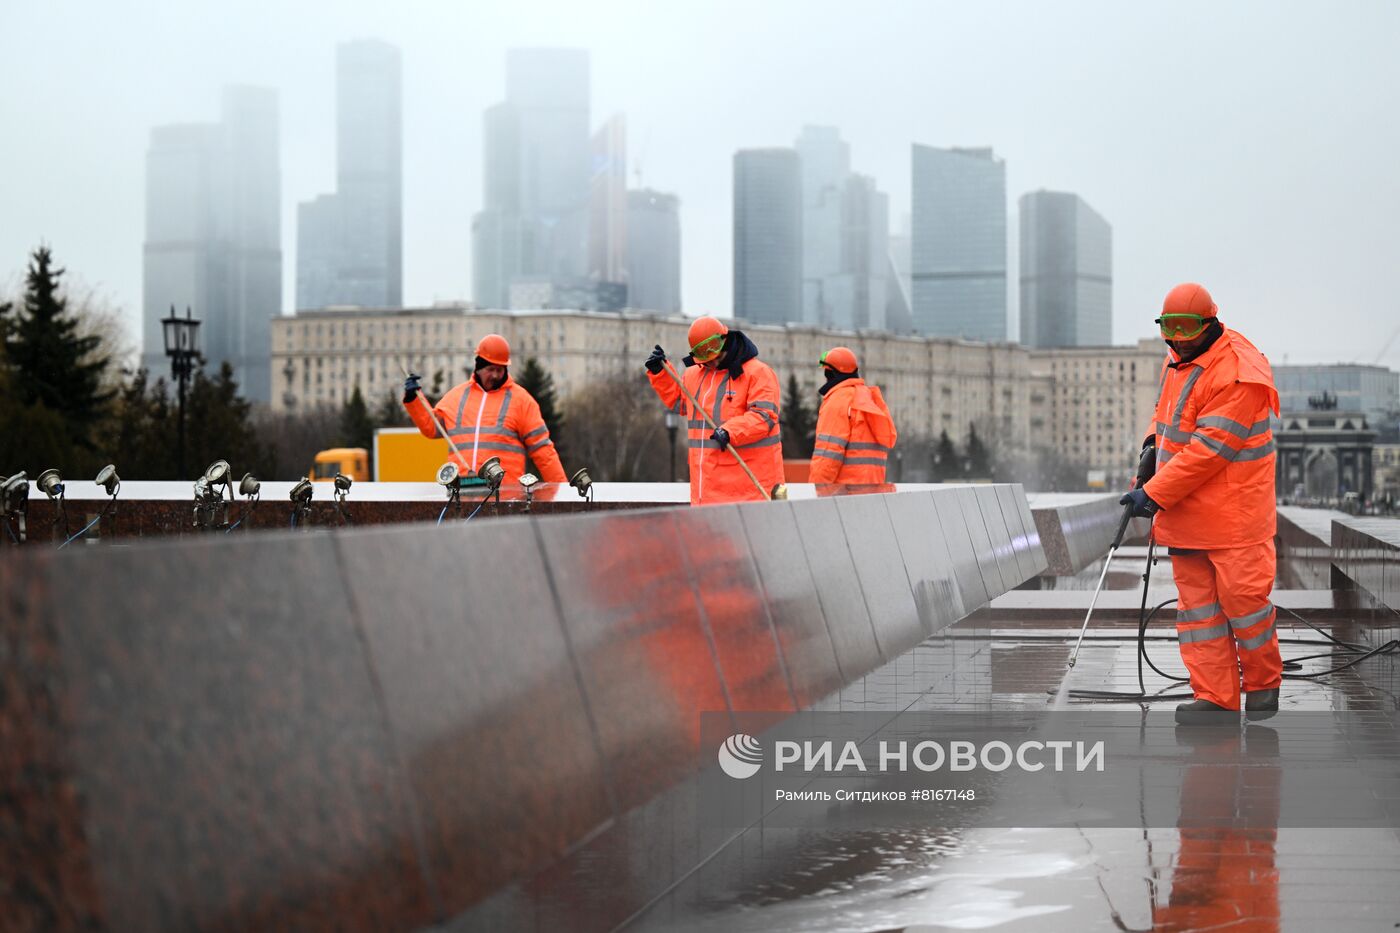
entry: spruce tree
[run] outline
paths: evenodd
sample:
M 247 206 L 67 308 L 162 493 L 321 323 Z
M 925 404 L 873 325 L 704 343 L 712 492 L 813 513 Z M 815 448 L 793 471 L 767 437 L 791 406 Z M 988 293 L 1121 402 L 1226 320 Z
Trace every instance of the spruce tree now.
M 935 482 L 945 482 L 950 479 L 958 476 L 961 472 L 961 467 L 956 448 L 945 429 L 940 432 L 939 439 L 933 455 L 932 477 Z
M 374 424 L 358 384 L 356 384 L 351 395 L 342 408 L 340 417 L 339 440 L 342 447 L 369 449 L 372 445 Z
M 806 402 L 804 394 L 795 374 L 791 374 L 787 383 L 781 418 L 782 442 L 785 457 L 809 458 L 814 451 L 817 409 Z
M 979 437 L 974 424 L 969 424 L 969 433 L 966 450 L 966 477 L 977 479 L 991 479 L 990 455 L 986 447 Z
M 93 448 L 92 434 L 114 393 L 100 388 L 109 359 L 101 353 L 100 337 L 81 337 L 77 332 L 78 321 L 67 310 L 65 298 L 60 294 L 60 280 L 65 270 L 54 267 L 50 250 L 42 245 L 33 252 L 27 273 L 23 309 L 12 322 L 6 314 L 4 328 L 8 333 L 7 352 L 12 368 L 13 385 L 24 405 L 40 405 L 62 418 L 65 432 L 74 446 L 86 450 Z
M 532 356 L 527 358 L 519 374 L 514 377 L 516 384 L 527 391 L 538 403 L 542 419 L 547 427 L 557 451 L 561 449 L 564 433 L 564 418 L 559 409 L 557 395 L 552 376 L 539 362 L 536 357 Z

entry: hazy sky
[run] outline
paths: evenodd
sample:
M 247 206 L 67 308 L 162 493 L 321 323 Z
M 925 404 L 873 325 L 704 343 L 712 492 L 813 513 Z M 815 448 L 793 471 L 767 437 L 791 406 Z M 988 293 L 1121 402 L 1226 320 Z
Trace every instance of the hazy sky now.
M 221 86 L 235 82 L 275 86 L 281 99 L 284 287 L 288 308 L 294 293 L 296 203 L 334 188 L 334 45 L 351 38 L 381 37 L 402 48 L 404 67 L 405 302 L 470 297 L 470 219 L 481 203 L 481 111 L 503 97 L 505 50 L 530 45 L 583 47 L 592 53 L 593 121 L 626 112 L 631 157 L 647 186 L 677 192 L 682 202 L 684 300 L 688 312 L 728 314 L 731 307 L 731 156 L 738 147 L 790 145 L 804 122 L 836 125 L 851 144 L 853 165 L 890 193 L 893 224 L 909 210 L 909 145 L 992 145 L 1007 162 L 1009 212 L 1021 194 L 1040 187 L 1078 192 L 1114 226 L 1114 342 L 1149 335 L 1163 294 L 1177 281 L 1197 279 L 1213 290 L 1226 321 L 1246 332 L 1276 362 L 1373 360 L 1400 320 L 1400 2 L 1103 3 L 1035 2 L 675 2 L 279 2 L 53 2 L 0 4 L 0 284 L 16 279 L 33 244 L 47 240 L 63 263 L 129 310 L 134 335 L 141 294 L 145 150 L 153 124 L 215 119 Z M 1400 369 L 1400 339 L 1383 361 Z

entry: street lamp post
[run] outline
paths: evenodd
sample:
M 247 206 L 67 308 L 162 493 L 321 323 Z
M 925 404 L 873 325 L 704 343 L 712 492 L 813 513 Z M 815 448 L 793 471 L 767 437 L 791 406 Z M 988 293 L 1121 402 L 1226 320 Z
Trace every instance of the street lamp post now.
M 172 304 L 169 317 L 161 320 L 164 338 L 165 352 L 171 363 L 172 379 L 177 383 L 178 403 L 177 430 L 178 434 L 178 466 L 180 478 L 186 476 L 185 419 L 185 400 L 188 383 L 193 372 L 195 360 L 198 356 L 197 341 L 197 331 L 201 322 L 192 318 L 191 309 L 187 306 L 186 319 L 177 318 Z
M 665 412 L 665 425 L 670 439 L 670 482 L 676 482 L 676 468 L 675 463 L 676 437 L 679 419 L 675 412 L 669 409 Z

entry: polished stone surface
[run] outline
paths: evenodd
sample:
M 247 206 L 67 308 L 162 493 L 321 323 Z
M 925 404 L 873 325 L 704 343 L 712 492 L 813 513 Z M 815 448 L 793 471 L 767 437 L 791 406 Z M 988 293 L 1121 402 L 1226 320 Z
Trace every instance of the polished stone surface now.
M 614 816 L 595 734 L 544 566 L 533 521 L 505 520 L 492 523 L 348 533 L 334 538 L 354 610 L 363 628 L 373 669 L 420 816 L 427 860 L 445 911 L 450 916 L 522 874 L 558 857 Z
M 982 516 L 982 505 L 973 489 L 968 487 L 958 487 L 951 492 L 962 515 L 962 521 L 971 541 L 973 553 L 984 580 L 989 597 L 1013 588 L 1020 581 L 1003 577 L 997 551 L 998 542 L 991 537 L 986 519 Z M 1000 510 L 997 506 L 997 515 L 999 520 Z M 1003 542 L 1000 547 L 1007 547 L 1007 543 Z M 1002 535 L 1006 535 L 1003 526 Z
M 844 532 L 835 499 L 790 504 L 796 520 L 802 545 L 843 674 L 848 682 L 879 665 L 883 660 L 849 549 L 844 546 Z
M 679 553 L 694 587 L 733 711 L 763 711 L 794 710 L 796 706 L 749 545 L 736 505 L 678 511 L 669 516 L 675 523 L 681 544 Z M 880 499 L 862 496 L 879 505 Z
M 840 668 L 831 632 L 818 597 L 791 504 L 779 502 L 762 509 L 738 509 L 749 547 L 797 704 L 804 708 L 839 689 L 846 681 Z
M 415 833 L 410 791 L 403 780 L 332 550 L 304 536 L 285 536 L 179 547 L 137 547 L 58 555 L 27 571 L 53 643 L 30 643 L 28 652 L 42 650 L 43 670 L 29 669 L 31 696 L 44 696 L 50 712 L 22 729 L 56 728 L 56 737 L 35 736 L 43 744 L 58 742 L 60 794 L 81 808 L 82 837 L 40 839 L 37 843 L 87 851 L 103 928 L 115 930 L 255 929 L 269 926 L 374 930 L 428 923 L 436 913 Z
M 987 603 L 991 597 L 1004 591 L 999 585 L 995 590 L 990 590 L 983 576 L 957 490 L 947 489 L 930 493 L 954 567 L 964 609 L 969 612 Z
M 930 634 L 951 624 L 967 614 L 946 537 L 931 494 L 923 491 L 886 499 L 891 525 L 914 596 L 915 605 L 925 634 Z
M 837 499 L 836 503 L 846 542 L 856 570 L 857 577 L 883 656 L 894 658 L 919 642 L 928 632 L 920 621 L 911 584 L 892 525 L 885 497 L 858 496 Z

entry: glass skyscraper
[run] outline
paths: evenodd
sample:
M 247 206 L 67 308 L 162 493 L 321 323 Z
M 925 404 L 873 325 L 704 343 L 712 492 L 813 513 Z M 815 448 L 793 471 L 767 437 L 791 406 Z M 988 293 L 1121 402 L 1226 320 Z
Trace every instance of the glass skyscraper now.
M 628 304 L 630 308 L 667 313 L 681 312 L 681 234 L 679 218 L 679 200 L 675 195 L 644 189 L 627 191 L 627 241 Z
M 915 144 L 912 150 L 912 235 L 911 250 L 912 312 L 914 329 L 920 334 L 998 342 L 1007 340 L 1006 167 L 990 148 L 935 148 Z
M 1076 194 L 1041 190 L 1023 195 L 1020 200 L 1020 327 L 1022 344 L 1031 347 L 1107 346 L 1112 344 L 1112 253 L 1110 224 Z
M 801 320 L 803 301 L 803 208 L 801 160 L 794 149 L 773 148 L 741 150 L 734 155 L 733 250 L 734 316 L 756 323 L 782 323 Z

